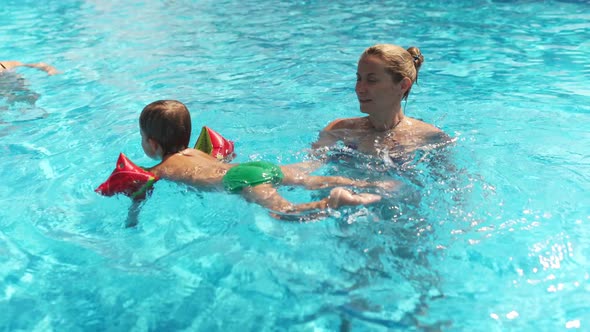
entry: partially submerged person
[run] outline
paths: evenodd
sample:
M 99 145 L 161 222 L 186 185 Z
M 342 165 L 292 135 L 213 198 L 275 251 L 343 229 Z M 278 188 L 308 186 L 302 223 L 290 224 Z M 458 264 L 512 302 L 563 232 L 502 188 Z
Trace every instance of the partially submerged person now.
M 425 59 L 417 47 L 411 47 L 406 50 L 399 46 L 387 44 L 379 44 L 367 48 L 359 58 L 357 70 L 357 80 L 355 89 L 360 106 L 360 110 L 367 117 L 361 117 L 337 119 L 329 124 L 323 129 L 317 142 L 313 144 L 314 150 L 332 146 L 339 142 L 346 146 L 364 154 L 377 155 L 384 152 L 390 155 L 397 155 L 407 153 L 418 149 L 444 145 L 452 141 L 450 137 L 437 127 L 417 119 L 406 116 L 402 107 L 402 101 L 407 99 L 413 85 L 417 80 L 419 70 Z
M 34 68 L 42 70 L 46 72 L 50 75 L 54 75 L 60 73 L 57 69 L 52 66 L 42 62 L 38 63 L 23 63 L 19 61 L 9 60 L 0 61 L 0 73 L 6 71 L 19 67 L 27 67 Z
M 396 182 L 383 182 L 373 183 L 336 176 L 311 176 L 296 167 L 274 165 L 268 162 L 260 161 L 232 164 L 225 163 L 201 151 L 188 148 L 191 132 L 191 116 L 185 105 L 176 100 L 160 100 L 151 103 L 144 108 L 139 120 L 143 151 L 151 158 L 161 160 L 159 164 L 146 169 L 160 178 L 186 184 L 202 190 L 226 190 L 232 193 L 239 193 L 249 201 L 262 205 L 272 211 L 280 213 L 296 213 L 312 210 L 325 210 L 329 208 L 338 208 L 345 205 L 373 204 L 381 199 L 379 195 L 364 193 L 356 194 L 341 186 L 368 187 L 380 187 L 386 189 L 395 189 Z M 299 204 L 292 203 L 281 196 L 276 189 L 278 185 L 304 186 L 309 189 L 317 189 L 333 187 L 329 196 L 317 201 Z
M 48 75 L 54 75 L 60 72 L 52 66 L 45 63 L 23 63 L 19 61 L 0 61 L 0 125 L 15 122 L 32 120 L 46 117 L 48 113 L 43 109 L 36 106 L 36 103 L 40 96 L 37 92 L 29 89 L 28 82 L 23 76 L 14 69 L 21 67 L 27 67 L 34 68 L 45 71 Z

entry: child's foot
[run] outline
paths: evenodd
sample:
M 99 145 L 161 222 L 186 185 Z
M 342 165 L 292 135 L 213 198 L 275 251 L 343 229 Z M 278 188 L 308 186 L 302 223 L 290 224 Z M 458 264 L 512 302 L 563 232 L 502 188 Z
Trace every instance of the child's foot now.
M 374 203 L 381 200 L 381 196 L 373 194 L 366 193 L 356 194 L 346 189 L 339 187 L 332 189 L 328 198 L 328 206 L 331 208 L 338 208 L 342 206 L 349 205 L 361 205 Z

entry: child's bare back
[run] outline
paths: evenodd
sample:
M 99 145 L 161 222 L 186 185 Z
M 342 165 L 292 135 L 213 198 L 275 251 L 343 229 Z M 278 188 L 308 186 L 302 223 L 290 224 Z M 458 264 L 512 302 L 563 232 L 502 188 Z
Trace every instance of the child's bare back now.
M 222 179 L 229 169 L 234 165 L 224 163 L 209 155 L 199 150 L 188 148 L 178 152 L 164 157 L 161 163 L 148 170 L 161 178 L 183 183 L 199 188 L 204 187 L 211 189 L 221 189 Z

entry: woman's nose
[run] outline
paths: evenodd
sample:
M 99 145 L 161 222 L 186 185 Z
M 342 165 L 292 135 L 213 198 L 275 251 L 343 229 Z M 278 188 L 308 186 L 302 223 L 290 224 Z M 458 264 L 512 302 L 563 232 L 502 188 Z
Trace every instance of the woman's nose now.
M 363 84 L 365 83 L 361 81 L 357 81 L 355 88 L 357 94 L 365 93 L 366 91 L 366 84 Z

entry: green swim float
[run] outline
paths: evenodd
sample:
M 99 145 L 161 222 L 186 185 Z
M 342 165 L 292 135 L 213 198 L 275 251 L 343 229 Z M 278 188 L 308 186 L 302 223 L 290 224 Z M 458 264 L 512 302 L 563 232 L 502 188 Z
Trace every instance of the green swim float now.
M 279 185 L 282 181 L 284 176 L 279 166 L 273 164 L 269 162 L 261 161 L 253 161 L 240 164 L 228 170 L 222 181 L 225 189 L 233 193 L 240 192 L 243 188 L 256 186 L 261 184 L 270 183 L 274 185 Z

